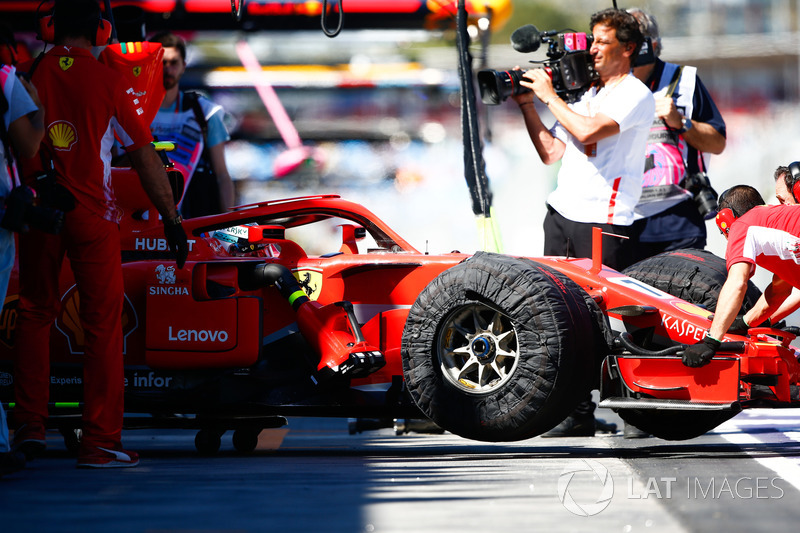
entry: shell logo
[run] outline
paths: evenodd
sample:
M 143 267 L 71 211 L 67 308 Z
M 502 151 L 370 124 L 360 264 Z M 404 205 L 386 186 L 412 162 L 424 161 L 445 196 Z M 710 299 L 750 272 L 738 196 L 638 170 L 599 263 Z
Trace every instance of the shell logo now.
M 71 150 L 72 146 L 77 142 L 77 132 L 75 127 L 70 123 L 66 121 L 58 121 L 51 124 L 48 129 L 48 135 L 53 146 L 56 150 L 67 151 Z

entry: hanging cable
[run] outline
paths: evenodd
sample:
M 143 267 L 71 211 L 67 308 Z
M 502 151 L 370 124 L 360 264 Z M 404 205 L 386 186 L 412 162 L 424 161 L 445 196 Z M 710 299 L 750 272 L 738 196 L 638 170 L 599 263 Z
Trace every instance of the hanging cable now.
M 334 0 L 337 5 L 339 14 L 338 23 L 335 30 L 331 31 L 328 25 L 326 16 L 328 9 L 328 0 L 323 0 L 321 16 L 321 27 L 326 36 L 332 38 L 337 36 L 343 28 L 344 12 L 342 4 L 342 0 Z
M 237 4 L 237 0 L 231 0 L 231 8 L 232 14 L 234 21 L 238 23 L 242 20 L 243 9 L 245 0 L 238 0 L 238 6 Z

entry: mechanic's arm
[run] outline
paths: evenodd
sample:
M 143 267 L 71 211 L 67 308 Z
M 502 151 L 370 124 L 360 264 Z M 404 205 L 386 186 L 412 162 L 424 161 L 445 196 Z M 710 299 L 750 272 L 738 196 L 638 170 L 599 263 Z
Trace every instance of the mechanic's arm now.
M 170 250 L 177 254 L 176 261 L 178 268 L 182 268 L 188 256 L 188 243 L 172 194 L 172 190 L 161 160 L 152 144 L 149 143 L 139 148 L 128 152 L 133 166 L 139 176 L 141 184 L 163 219 L 165 236 Z
M 756 326 L 762 324 L 768 317 L 773 324 L 774 323 L 771 318 L 776 312 L 789 298 L 792 293 L 792 287 L 789 283 L 773 274 L 772 282 L 766 287 L 761 296 L 753 307 L 744 316 L 744 320 L 746 324 Z M 800 306 L 800 301 L 796 303 Z
M 44 125 L 44 111 L 35 86 L 21 77 L 16 78 L 24 87 L 38 109 L 37 111 L 18 118 L 9 125 L 8 132 L 9 137 L 13 146 L 20 158 L 25 159 L 31 158 L 37 153 L 45 132 Z
M 687 143 L 697 150 L 717 155 L 722 153 L 726 146 L 726 138 L 710 124 L 702 122 L 696 121 L 692 118 L 692 128 L 682 134 Z M 664 97 L 656 100 L 656 115 L 664 120 L 669 127 L 674 129 L 679 130 L 683 127 L 682 121 L 683 117 L 677 108 L 672 97 Z
M 720 346 L 724 336 L 736 318 L 745 296 L 750 276 L 751 264 L 744 262 L 740 262 L 732 265 L 728 272 L 727 278 L 720 292 L 712 324 L 705 337 L 701 342 L 688 346 L 683 352 L 682 361 L 685 366 L 692 367 L 701 367 L 710 363 Z
M 225 157 L 225 142 L 213 146 L 208 149 L 212 165 L 217 181 L 221 206 L 223 210 L 231 208 L 235 205 L 233 182 L 227 168 Z
M 800 308 L 800 290 L 793 288 L 790 294 L 777 309 L 769 316 L 770 324 L 775 324 L 782 320 Z
M 744 300 L 750 277 L 751 265 L 746 262 L 737 262 L 730 267 L 727 278 L 720 292 L 712 324 L 707 334 L 714 339 L 721 340 L 733 322 Z

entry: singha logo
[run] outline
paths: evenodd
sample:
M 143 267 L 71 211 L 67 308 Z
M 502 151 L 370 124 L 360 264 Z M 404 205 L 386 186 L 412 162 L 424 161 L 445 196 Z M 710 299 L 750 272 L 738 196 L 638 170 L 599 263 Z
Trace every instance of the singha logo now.
M 155 270 L 157 279 L 159 283 L 164 284 L 175 284 L 176 282 L 175 266 L 174 265 L 166 267 L 162 264 L 157 266 Z

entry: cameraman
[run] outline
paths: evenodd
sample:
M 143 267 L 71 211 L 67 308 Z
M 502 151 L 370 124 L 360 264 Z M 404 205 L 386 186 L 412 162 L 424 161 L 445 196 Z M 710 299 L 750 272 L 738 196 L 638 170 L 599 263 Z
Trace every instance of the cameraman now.
M 130 155 L 142 185 L 164 220 L 165 238 L 170 250 L 177 253 L 177 268 L 182 268 L 188 254 L 188 244 L 164 168 L 154 149 L 148 125 L 142 122 L 134 92 L 122 75 L 97 61 L 91 52 L 93 45 L 105 45 L 107 22 L 102 19 L 98 0 L 56 0 L 52 17 L 55 45 L 39 58 L 32 74 L 44 105 L 48 133 L 40 149 L 40 157 L 47 160 L 49 188 L 66 204 L 72 201 L 59 236 L 32 230 L 19 239 L 20 288 L 15 343 L 15 371 L 14 448 L 31 457 L 46 447 L 45 430 L 48 414 L 50 373 L 49 368 L 50 333 L 60 305 L 60 277 L 63 260 L 68 257 L 79 295 L 81 324 L 84 330 L 82 436 L 77 466 L 97 468 L 131 467 L 138 465 L 138 455 L 121 448 L 124 390 L 122 311 L 124 292 L 119 230 L 120 212 L 112 190 L 109 164 L 111 144 L 116 134 Z
M 704 249 L 707 237 L 705 218 L 714 215 L 716 194 L 707 182 L 705 172 L 707 165 L 705 153 L 721 154 L 726 145 L 726 128 L 725 123 L 712 98 L 697 75 L 695 67 L 681 66 L 660 60 L 661 44 L 657 22 L 652 16 L 637 7 L 627 10 L 636 18 L 645 37 L 652 38 L 654 62 L 634 67 L 633 72 L 656 96 L 656 111 L 648 141 L 642 197 L 636 209 L 642 230 L 637 248 L 636 261 L 667 251 L 688 248 Z M 697 188 L 684 180 L 693 176 L 699 177 L 704 183 Z M 701 206 L 704 195 L 711 205 Z
M 513 95 L 522 112 L 528 132 L 542 161 L 548 165 L 562 160 L 556 188 L 547 198 L 547 212 L 544 222 L 544 255 L 592 257 L 592 227 L 601 227 L 603 231 L 628 238 L 608 237 L 603 240 L 603 263 L 619 271 L 633 263 L 636 234 L 634 208 L 640 198 L 644 165 L 641 155 L 645 150 L 649 128 L 656 109 L 653 94 L 629 72 L 644 40 L 636 19 L 626 11 L 610 8 L 593 14 L 589 23 L 594 37 L 590 52 L 599 81 L 585 92 L 577 102 L 568 104 L 558 96 L 548 74 L 542 69 L 527 70 L 521 83 L 533 92 Z M 589 395 L 570 416 L 544 436 L 593 436 L 595 432 L 594 404 Z M 545 127 L 534 105 L 534 95 L 548 107 L 557 120 L 551 130 Z
M 594 36 L 590 52 L 599 80 L 583 94 L 577 102 L 568 104 L 557 95 L 549 75 L 542 69 L 531 69 L 524 74 L 521 85 L 533 91 L 511 96 L 521 109 L 529 135 L 542 161 L 548 165 L 562 160 L 556 188 L 547 198 L 547 212 L 544 222 L 545 241 L 544 255 L 591 257 L 592 227 L 599 226 L 606 232 L 625 236 L 631 239 L 605 238 L 603 244 L 603 263 L 619 271 L 632 263 L 635 235 L 633 210 L 640 197 L 644 162 L 633 154 L 644 152 L 649 127 L 655 110 L 654 97 L 641 82 L 629 74 L 643 40 L 638 24 L 632 16 L 624 11 L 611 8 L 592 14 L 590 25 Z M 550 129 L 545 127 L 534 105 L 534 95 L 547 106 L 558 122 Z
M 10 204 L 13 200 L 10 193 L 12 181 L 6 170 L 12 167 L 10 154 L 6 153 L 6 147 L 12 147 L 19 157 L 28 158 L 35 154 L 44 135 L 44 115 L 37 91 L 33 85 L 16 76 L 16 68 L 9 65 L 0 65 L 0 112 L 2 112 L 2 125 L 0 132 L 0 195 L 7 210 L 3 215 L 0 230 L 0 308 L 5 300 L 9 280 L 15 257 L 14 237 L 12 231 L 19 228 L 8 212 L 14 210 Z M 10 451 L 5 413 L 0 402 L 0 476 L 24 467 L 24 456 Z

